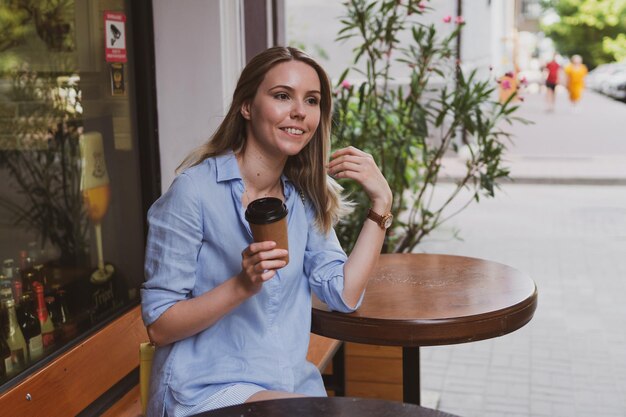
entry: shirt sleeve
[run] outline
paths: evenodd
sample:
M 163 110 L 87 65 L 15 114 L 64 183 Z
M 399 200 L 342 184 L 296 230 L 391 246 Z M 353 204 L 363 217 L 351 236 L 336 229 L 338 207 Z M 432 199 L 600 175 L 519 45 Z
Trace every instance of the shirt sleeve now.
M 312 208 L 307 204 L 307 213 L 309 228 L 304 260 L 304 271 L 311 287 L 316 296 L 332 310 L 348 313 L 356 310 L 362 302 L 364 291 L 355 307 L 348 306 L 342 296 L 344 285 L 344 267 L 347 257 L 339 242 L 334 229 L 327 233 L 320 232 L 315 224 Z
M 148 213 L 148 222 L 149 228 L 146 248 L 145 265 L 145 273 L 146 281 L 141 288 L 142 310 L 142 317 L 146 326 L 157 320 L 166 310 L 179 301 L 190 298 L 196 279 L 197 258 L 202 242 L 202 211 L 197 190 L 191 178 L 184 173 L 176 178 L 168 191 L 152 205 Z

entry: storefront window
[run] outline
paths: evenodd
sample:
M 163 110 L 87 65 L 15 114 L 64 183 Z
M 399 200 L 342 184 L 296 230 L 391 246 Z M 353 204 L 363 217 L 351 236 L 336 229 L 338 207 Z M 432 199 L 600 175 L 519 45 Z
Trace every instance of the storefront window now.
M 144 226 L 135 107 L 131 19 L 128 2 L 120 0 L 83 1 L 61 0 L 38 1 L 26 0 L 0 0 L 0 263 L 0 360 L 0 385 L 22 374 L 44 359 L 138 301 L 138 289 L 143 279 L 142 269 Z

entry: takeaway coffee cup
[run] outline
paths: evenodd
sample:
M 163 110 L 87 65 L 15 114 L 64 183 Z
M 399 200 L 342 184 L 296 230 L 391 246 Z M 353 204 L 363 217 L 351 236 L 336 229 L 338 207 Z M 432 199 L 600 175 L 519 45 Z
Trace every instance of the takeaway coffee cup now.
M 252 201 L 248 206 L 245 213 L 245 219 L 249 222 L 253 237 L 255 242 L 269 241 L 273 241 L 277 244 L 276 248 L 284 249 L 288 250 L 287 214 L 288 210 L 285 205 L 279 198 L 267 197 Z M 284 260 L 289 263 L 289 256 L 287 255 Z

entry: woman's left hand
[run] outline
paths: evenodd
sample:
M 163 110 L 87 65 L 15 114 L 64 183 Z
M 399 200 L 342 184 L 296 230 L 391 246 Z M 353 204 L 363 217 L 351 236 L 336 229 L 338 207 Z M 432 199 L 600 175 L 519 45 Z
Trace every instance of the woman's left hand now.
M 349 178 L 358 182 L 363 188 L 372 202 L 372 205 L 378 208 L 379 212 L 388 212 L 391 208 L 393 196 L 390 188 L 385 178 L 371 155 L 354 147 L 350 146 L 349 147 L 337 150 L 331 155 L 329 164 L 327 165 L 328 174 L 338 179 L 345 178 Z

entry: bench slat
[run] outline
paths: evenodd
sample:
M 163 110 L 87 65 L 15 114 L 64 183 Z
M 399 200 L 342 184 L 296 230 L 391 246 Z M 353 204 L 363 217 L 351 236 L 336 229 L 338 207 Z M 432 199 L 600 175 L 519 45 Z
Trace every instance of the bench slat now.
M 341 345 L 341 341 L 321 336 L 311 333 L 310 338 L 309 347 L 307 355 L 307 360 L 315 365 L 322 372 L 326 369 L 335 354 Z

